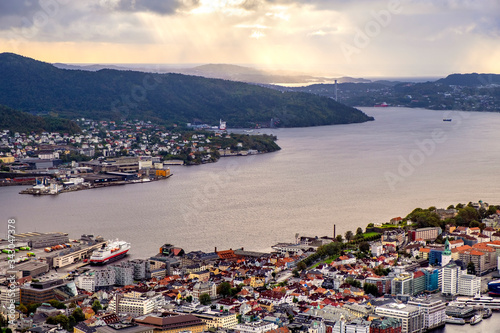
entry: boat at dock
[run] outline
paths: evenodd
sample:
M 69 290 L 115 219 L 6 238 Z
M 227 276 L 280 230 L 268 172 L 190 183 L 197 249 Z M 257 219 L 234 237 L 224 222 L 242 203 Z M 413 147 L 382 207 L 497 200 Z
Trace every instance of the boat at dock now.
M 94 251 L 91 256 L 89 261 L 91 265 L 104 265 L 112 262 L 122 258 L 127 254 L 130 249 L 130 244 L 124 241 L 114 240 L 116 241 L 111 241 L 106 245 L 99 249 Z
M 486 319 L 491 317 L 492 315 L 492 310 L 488 308 L 486 308 L 483 310 L 482 317 L 484 319 Z
M 470 322 L 471 325 L 475 325 L 479 323 L 483 320 L 483 318 L 481 314 L 480 314 L 473 316 Z
M 446 323 L 449 324 L 465 325 L 466 322 L 465 321 L 463 318 L 457 318 L 449 316 L 447 316 L 447 318 L 445 320 Z

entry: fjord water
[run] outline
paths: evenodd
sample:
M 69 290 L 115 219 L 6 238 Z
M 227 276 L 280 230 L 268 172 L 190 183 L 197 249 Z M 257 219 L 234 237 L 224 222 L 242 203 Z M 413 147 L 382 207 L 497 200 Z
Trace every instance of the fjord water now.
M 281 151 L 257 156 L 223 158 L 216 163 L 190 167 L 172 167 L 173 177 L 164 181 L 83 191 L 53 196 L 36 197 L 18 194 L 20 187 L 0 187 L 0 217 L 5 228 L 0 229 L 0 235 L 7 233 L 7 218 L 17 218 L 17 232 L 40 231 L 65 231 L 75 238 L 85 233 L 126 240 L 132 242 L 131 257 L 141 258 L 155 254 L 162 244 L 171 243 L 189 250 L 212 250 L 244 247 L 249 250 L 269 250 L 274 243 L 293 240 L 295 233 L 312 236 L 332 235 L 334 223 L 338 234 L 374 223 L 387 221 L 393 217 L 404 216 L 416 207 L 446 207 L 451 204 L 480 200 L 500 205 L 500 180 L 500 114 L 431 111 L 420 109 L 392 108 L 361 108 L 369 115 L 375 117 L 376 121 L 358 124 L 301 128 L 257 130 L 277 135 Z M 453 118 L 452 122 L 444 122 L 442 118 Z

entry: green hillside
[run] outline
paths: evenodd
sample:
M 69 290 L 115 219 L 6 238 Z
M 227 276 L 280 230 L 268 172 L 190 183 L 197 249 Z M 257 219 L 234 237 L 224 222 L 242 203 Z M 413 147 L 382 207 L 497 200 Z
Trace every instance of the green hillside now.
M 8 129 L 13 132 L 21 132 L 25 133 L 46 131 L 50 132 L 77 133 L 81 131 L 77 124 L 73 121 L 50 116 L 36 116 L 0 105 L 0 130 Z
M 152 120 L 163 124 L 184 123 L 198 121 L 204 123 L 217 124 L 221 118 L 227 122 L 229 127 L 246 127 L 258 124 L 268 126 L 273 118 L 275 125 L 287 127 L 356 123 L 374 120 L 357 109 L 338 103 L 331 99 L 306 93 L 283 92 L 245 83 L 176 74 L 157 74 L 129 71 L 122 71 L 105 69 L 95 72 L 59 69 L 50 64 L 9 53 L 2 53 L 0 57 L 0 104 L 31 113 L 42 114 L 50 112 L 66 118 L 86 117 L 98 120 L 107 119 L 131 119 Z

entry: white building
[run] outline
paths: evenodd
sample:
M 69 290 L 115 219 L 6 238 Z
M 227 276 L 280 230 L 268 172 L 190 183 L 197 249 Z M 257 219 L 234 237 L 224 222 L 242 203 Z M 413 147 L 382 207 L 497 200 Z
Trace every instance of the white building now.
M 424 324 L 423 326 L 424 330 L 430 330 L 434 328 L 439 327 L 445 323 L 446 316 L 445 312 L 446 308 L 446 304 L 442 300 L 436 299 L 427 299 L 416 299 L 408 302 L 408 305 L 414 305 L 419 307 L 423 313 L 424 317 Z
M 258 322 L 253 322 L 237 324 L 234 328 L 235 331 L 241 333 L 263 333 L 268 332 L 268 331 L 277 329 L 278 328 L 277 324 L 260 321 Z
M 370 244 L 370 250 L 372 254 L 372 256 L 376 257 L 380 257 L 384 251 L 384 247 L 381 242 L 374 242 Z
M 165 305 L 165 299 L 162 294 L 157 294 L 153 292 L 143 293 L 145 294 L 133 292 L 128 294 L 120 295 L 115 295 L 109 303 L 108 308 L 109 311 L 119 314 L 128 314 L 134 316 L 139 316 L 147 314 L 156 311 L 161 307 Z
M 402 324 L 402 329 L 401 333 L 420 333 L 424 331 L 424 313 L 418 306 L 400 304 L 394 303 L 389 304 L 377 307 L 375 311 L 378 315 L 401 320 Z
M 458 285 L 458 293 L 459 295 L 468 296 L 474 296 L 481 291 L 481 277 L 478 277 L 474 275 L 464 274 L 463 274 L 459 276 Z
M 94 292 L 102 287 L 106 287 L 113 286 L 116 281 L 116 277 L 115 270 L 108 268 L 100 270 L 87 272 L 75 278 L 75 283 L 78 288 L 91 292 Z
M 458 281 L 460 273 L 460 268 L 452 261 L 446 265 L 442 270 L 442 284 L 441 288 L 442 293 L 448 295 L 453 295 L 451 296 L 457 295 L 458 291 Z

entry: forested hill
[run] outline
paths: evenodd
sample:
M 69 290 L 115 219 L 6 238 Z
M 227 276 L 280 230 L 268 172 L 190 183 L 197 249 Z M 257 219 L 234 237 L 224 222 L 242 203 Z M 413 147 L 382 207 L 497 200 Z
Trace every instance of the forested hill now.
M 44 132 L 42 131 L 67 133 L 73 134 L 81 132 L 81 130 L 75 122 L 70 120 L 58 118 L 50 116 L 36 116 L 0 105 L 0 130 L 4 130 L 7 129 L 13 132 L 27 133 L 34 132 Z
M 354 123 L 364 122 L 373 119 L 356 109 L 336 102 L 332 99 L 305 93 L 283 92 L 244 83 L 175 74 L 158 74 L 130 71 L 122 71 L 105 69 L 95 72 L 59 69 L 50 64 L 9 53 L 1 53 L 0 58 L 0 104 L 31 113 L 46 113 L 51 112 L 66 118 L 86 117 L 98 120 L 105 119 L 135 119 L 150 120 L 165 124 L 184 123 L 198 121 L 204 123 L 217 124 L 221 118 L 226 121 L 229 127 L 246 127 L 258 124 L 269 125 L 272 119 L 275 126 L 291 127 Z

